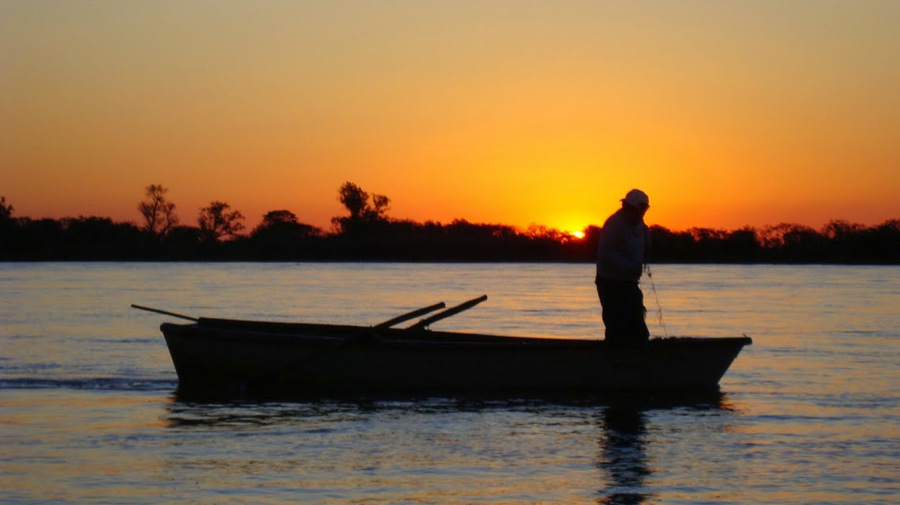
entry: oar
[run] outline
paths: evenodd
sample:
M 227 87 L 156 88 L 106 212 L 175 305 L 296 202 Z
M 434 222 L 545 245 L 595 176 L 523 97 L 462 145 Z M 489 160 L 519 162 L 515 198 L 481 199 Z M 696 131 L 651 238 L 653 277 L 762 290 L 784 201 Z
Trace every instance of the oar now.
M 428 313 L 446 306 L 443 301 L 439 303 L 419 309 L 396 317 L 390 320 L 375 325 L 375 328 L 386 328 Z M 142 310 L 180 318 L 196 322 L 200 319 L 192 317 L 159 309 L 134 304 L 130 307 Z
M 434 311 L 445 307 L 446 306 L 444 302 L 439 302 L 439 303 L 412 311 L 375 325 L 374 328 L 387 328 L 414 318 Z
M 175 313 L 153 308 L 134 304 L 131 304 L 131 307 L 137 309 L 161 314 L 175 317 L 192 321 L 198 322 L 198 318 L 193 317 Z
M 468 309 L 488 299 L 486 294 L 479 297 L 462 303 L 424 319 L 409 327 L 407 330 L 422 329 L 437 321 L 451 316 Z

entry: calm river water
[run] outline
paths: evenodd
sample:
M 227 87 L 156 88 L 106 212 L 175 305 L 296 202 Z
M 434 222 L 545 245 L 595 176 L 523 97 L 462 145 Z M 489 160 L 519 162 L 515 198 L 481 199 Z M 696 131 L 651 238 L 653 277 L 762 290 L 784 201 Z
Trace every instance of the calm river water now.
M 699 399 L 668 399 L 645 395 L 623 402 L 588 398 L 568 400 L 441 398 L 398 399 L 368 398 L 285 402 L 195 402 L 176 396 L 176 376 L 157 325 L 169 318 L 128 308 L 132 302 L 192 315 L 372 325 L 411 309 L 441 301 L 450 305 L 488 293 L 487 303 L 436 324 L 434 328 L 520 335 L 600 338 L 603 331 L 589 264 L 290 264 L 0 263 L 0 503 L 142 503 L 900 503 L 900 267 L 658 265 L 644 286 L 652 335 L 751 336 L 755 343 L 744 350 L 721 382 L 721 394 Z

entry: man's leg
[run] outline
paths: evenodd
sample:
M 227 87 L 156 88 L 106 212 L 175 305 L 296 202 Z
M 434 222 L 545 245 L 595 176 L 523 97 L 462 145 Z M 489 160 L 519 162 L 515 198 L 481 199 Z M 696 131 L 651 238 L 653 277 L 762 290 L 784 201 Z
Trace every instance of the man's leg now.
M 649 338 L 649 330 L 646 324 L 646 312 L 643 301 L 643 294 L 638 284 L 628 284 L 627 294 L 624 296 L 625 301 L 623 309 L 626 319 L 625 323 L 629 341 L 634 342 L 646 342 Z
M 627 305 L 625 303 L 627 295 L 624 288 L 628 287 L 628 283 L 599 280 L 597 283 L 597 289 L 602 308 L 602 317 L 605 327 L 605 340 L 613 342 L 626 342 L 630 340 L 629 335 L 628 321 L 626 310 Z

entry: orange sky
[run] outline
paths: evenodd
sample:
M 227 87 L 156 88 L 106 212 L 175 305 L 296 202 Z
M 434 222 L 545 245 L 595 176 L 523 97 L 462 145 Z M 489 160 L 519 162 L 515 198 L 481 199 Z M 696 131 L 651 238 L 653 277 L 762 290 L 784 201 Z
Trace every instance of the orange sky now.
M 500 223 L 524 227 L 534 223 L 566 230 L 602 223 L 628 189 L 638 186 L 650 194 L 652 207 L 646 221 L 677 230 L 697 226 L 731 229 L 789 222 L 818 227 L 834 218 L 873 225 L 900 215 L 900 2 L 852 1 L 603 2 L 599 1 L 454 0 L 316 1 L 157 0 L 153 2 L 0 0 L 0 192 L 22 217 L 96 215 L 138 221 L 136 205 L 149 183 L 165 185 L 183 223 L 194 224 L 199 207 L 220 199 L 242 211 L 250 228 L 269 210 L 289 209 L 302 221 L 328 229 L 330 218 L 344 213 L 336 194 L 344 180 L 392 198 L 390 216 L 400 219 Z

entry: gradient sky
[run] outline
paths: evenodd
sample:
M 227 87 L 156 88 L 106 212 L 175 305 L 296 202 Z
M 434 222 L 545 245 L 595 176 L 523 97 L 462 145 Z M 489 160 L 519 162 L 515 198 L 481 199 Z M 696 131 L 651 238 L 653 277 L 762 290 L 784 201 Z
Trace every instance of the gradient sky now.
M 679 1 L 373 0 L 367 1 L 103 0 L 0 0 L 0 192 L 18 215 L 36 218 L 97 215 L 138 222 L 137 203 L 151 182 L 165 185 L 183 223 L 195 224 L 198 208 L 219 199 L 243 212 L 252 228 L 268 210 L 289 209 L 303 222 L 327 228 L 331 217 L 344 214 L 336 192 L 345 180 L 392 199 L 389 216 L 400 219 L 543 225 L 570 231 L 601 223 L 631 187 L 643 188 L 652 197 L 647 222 L 678 230 L 697 226 L 731 229 L 788 222 L 818 227 L 835 218 L 874 226 L 900 214 L 900 1 Z

